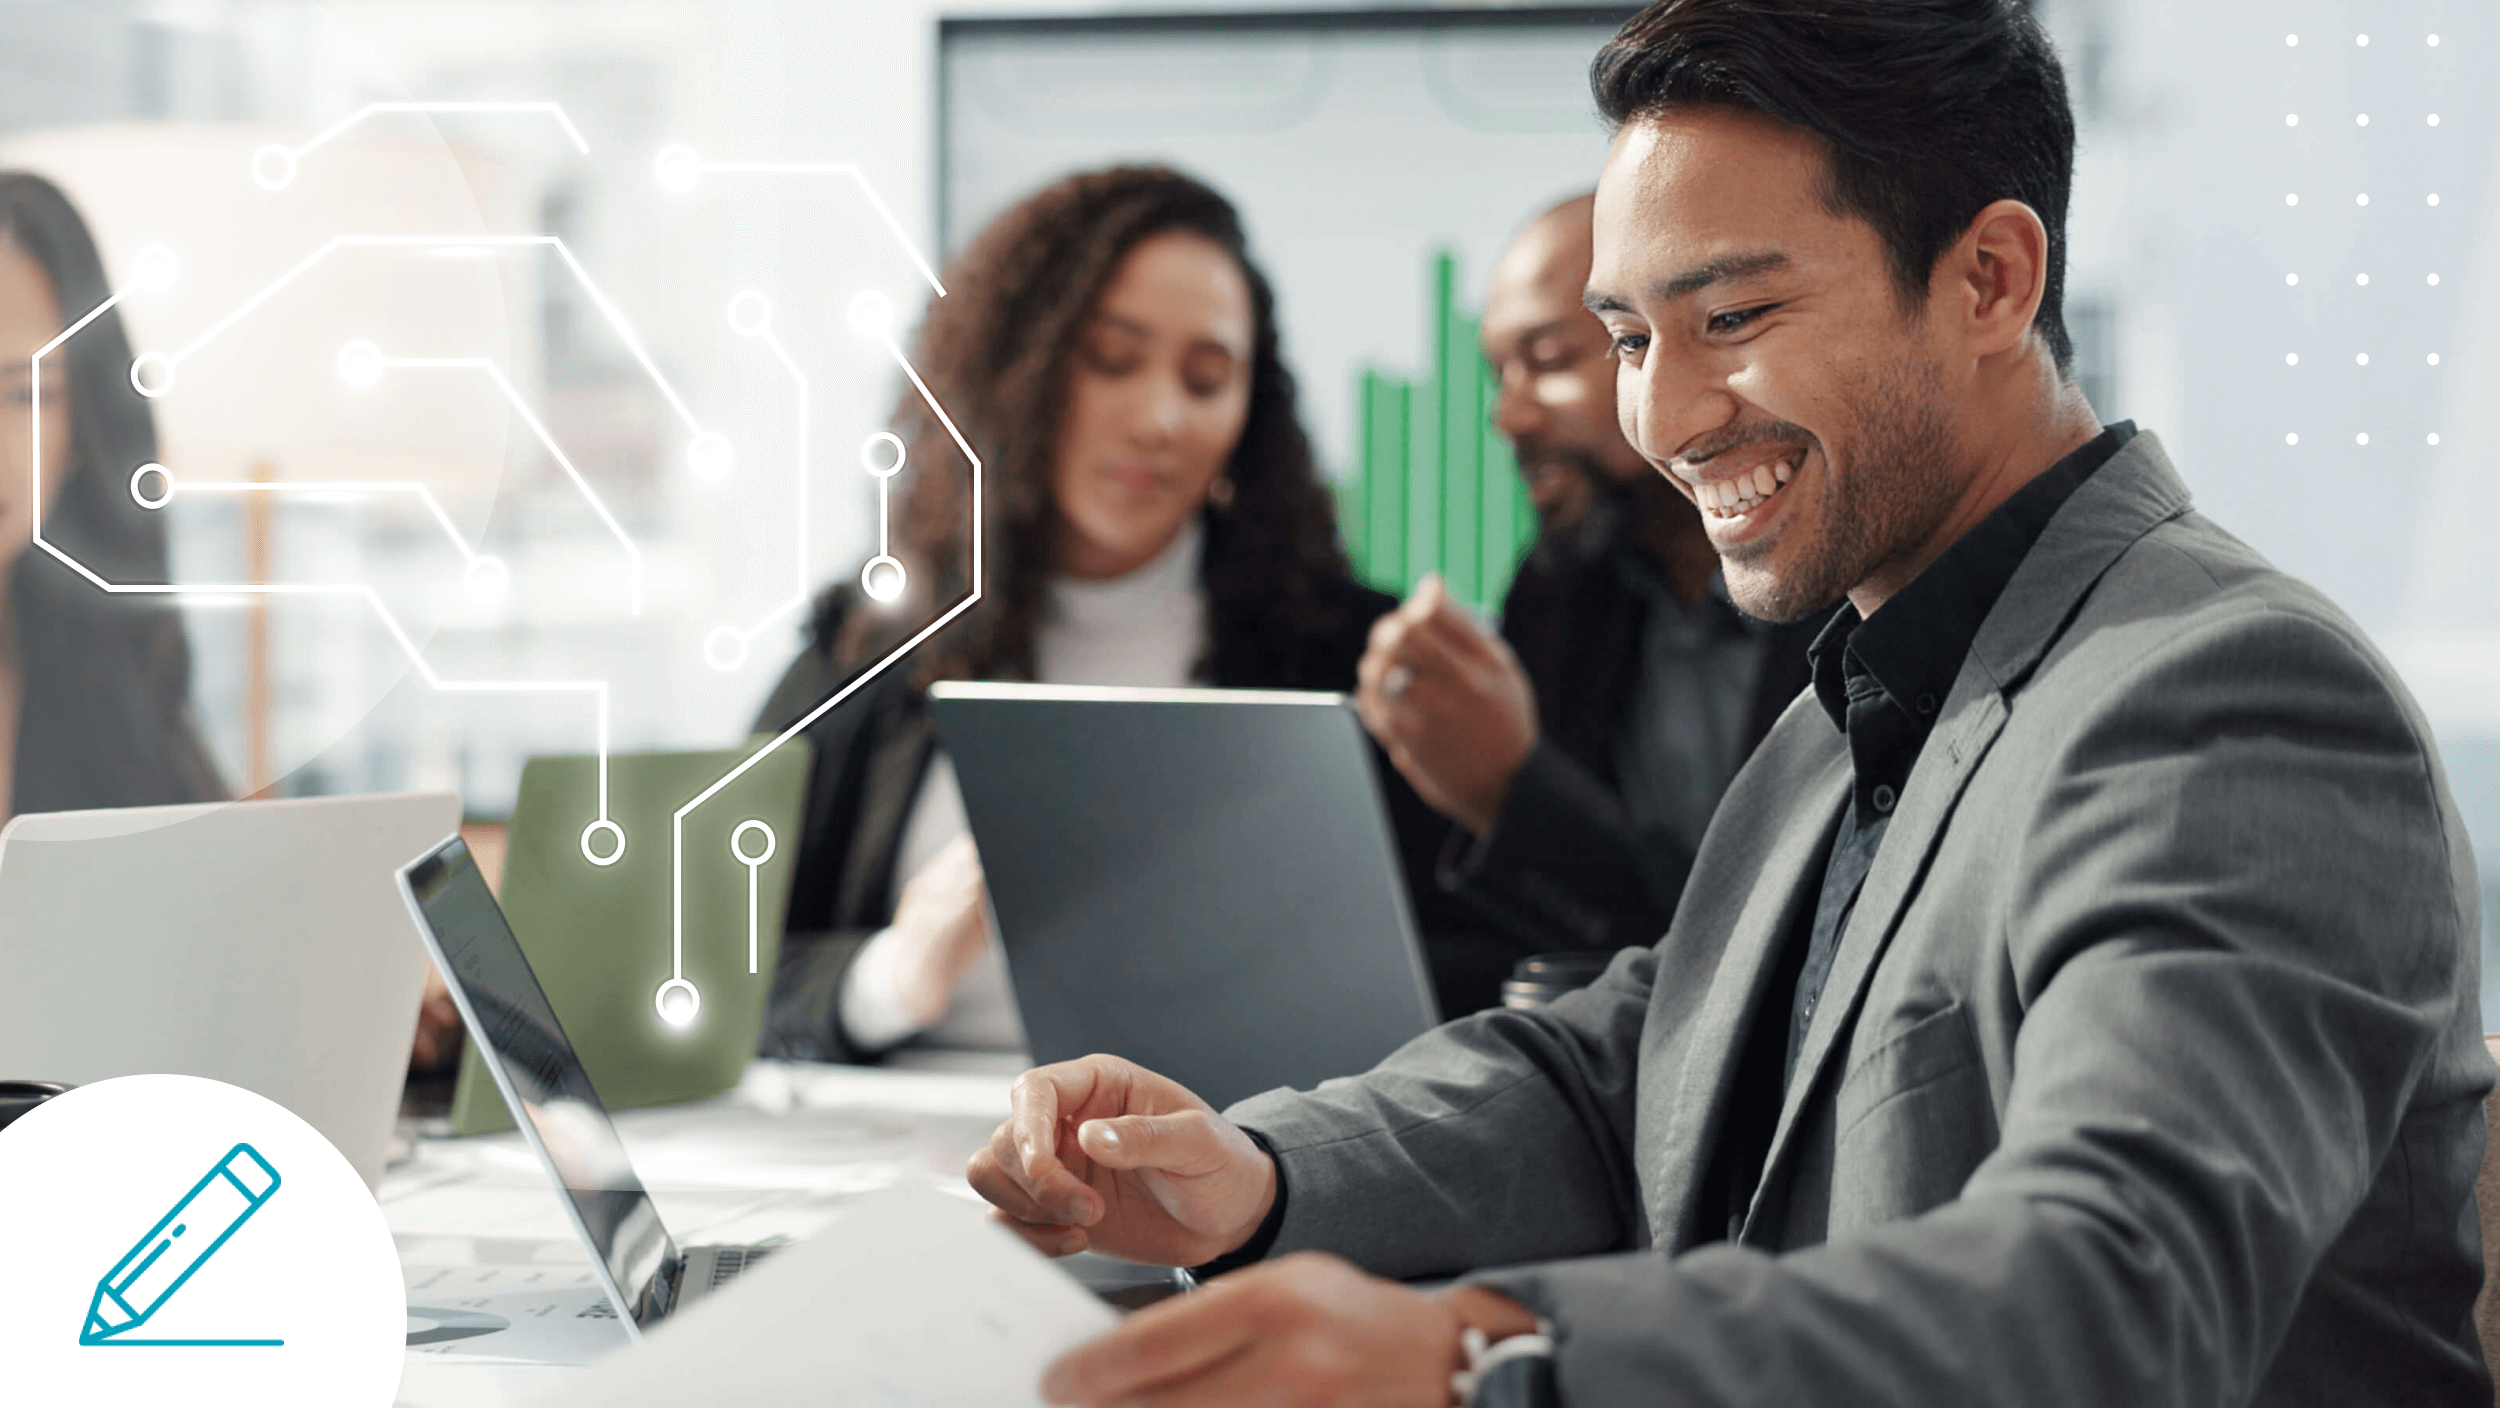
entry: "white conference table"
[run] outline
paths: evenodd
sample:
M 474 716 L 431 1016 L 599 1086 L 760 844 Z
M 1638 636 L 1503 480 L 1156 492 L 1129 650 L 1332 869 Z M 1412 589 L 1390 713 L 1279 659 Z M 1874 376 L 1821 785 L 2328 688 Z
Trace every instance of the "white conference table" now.
M 848 1198 L 907 1179 L 968 1196 L 963 1166 L 1007 1111 L 1007 1091 L 1020 1060 L 977 1057 L 971 1070 L 895 1070 L 756 1062 L 736 1092 L 690 1105 L 616 1112 L 616 1124 L 665 1224 L 682 1245 L 800 1239 L 821 1228 Z M 627 1343 L 550 1183 L 516 1133 L 463 1139 L 422 1138 L 388 1169 L 376 1194 L 396 1241 L 409 1294 L 411 1342 L 397 1401 L 399 1408 L 491 1408 L 527 1403 L 588 1362 Z

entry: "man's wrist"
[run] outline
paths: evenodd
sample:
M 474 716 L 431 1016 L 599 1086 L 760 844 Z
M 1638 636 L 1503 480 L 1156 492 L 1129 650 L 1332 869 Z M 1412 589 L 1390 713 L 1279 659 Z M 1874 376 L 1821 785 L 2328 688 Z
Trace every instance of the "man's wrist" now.
M 1521 772 L 1534 749 L 1535 740 L 1532 734 L 1524 747 L 1518 748 L 1506 766 L 1501 767 L 1489 781 L 1464 803 L 1466 814 L 1452 817 L 1458 824 L 1480 837 L 1488 836 L 1496 825 Z
M 1488 1287 L 1470 1284 L 1454 1287 L 1440 1296 L 1457 1326 L 1450 1400 L 1456 1408 L 1489 1408 L 1493 1405 L 1544 1404 L 1551 1398 L 1552 1327 L 1525 1307 Z
M 1535 1313 L 1511 1298 L 1486 1286 L 1470 1283 L 1452 1287 L 1440 1294 L 1456 1315 L 1463 1329 L 1473 1328 L 1483 1332 L 1488 1342 L 1496 1342 L 1516 1335 L 1536 1333 L 1542 1323 Z
M 1269 1192 L 1263 1213 L 1249 1235 L 1231 1250 L 1189 1269 L 1194 1278 L 1204 1280 L 1265 1259 L 1280 1233 L 1286 1209 L 1288 1188 L 1281 1164 L 1268 1140 L 1256 1130 L 1242 1127 L 1242 1131 L 1254 1144 L 1267 1161 Z

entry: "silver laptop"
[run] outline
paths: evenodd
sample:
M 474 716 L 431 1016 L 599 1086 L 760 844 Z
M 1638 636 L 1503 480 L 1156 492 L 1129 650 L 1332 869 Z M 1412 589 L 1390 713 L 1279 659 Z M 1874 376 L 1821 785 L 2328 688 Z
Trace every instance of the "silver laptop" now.
M 495 899 L 457 836 L 442 841 L 398 871 L 400 894 L 444 977 L 472 1040 L 483 1048 L 489 1072 L 550 1179 L 631 1337 L 724 1285 L 768 1253 L 769 1247 L 677 1246 L 646 1192 L 607 1113 Z
M 1435 1005 L 1365 734 L 1343 695 L 1270 691 L 1124 689 L 942 683 L 931 689 L 937 723 L 960 782 L 1022 1022 L 1037 1063 L 1108 1051 L 1174 1078 L 1218 1107 L 1259 1091 L 1361 1072 L 1437 1021 Z
M 454 794 L 439 793 L 168 806 L 18 816 L 0 831 L 0 1077 L 92 1082 L 129 1074 L 166 1073 L 208 1077 L 254 1091 L 305 1119 L 374 1186 L 387 1159 L 421 997 L 426 962 L 392 878 L 406 857 L 457 825 L 461 808 Z

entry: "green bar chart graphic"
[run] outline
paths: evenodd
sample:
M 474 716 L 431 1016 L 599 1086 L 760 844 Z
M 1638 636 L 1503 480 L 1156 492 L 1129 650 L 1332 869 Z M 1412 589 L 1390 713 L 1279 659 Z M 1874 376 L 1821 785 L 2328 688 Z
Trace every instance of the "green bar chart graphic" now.
M 1440 571 L 1456 598 L 1483 609 L 1496 608 L 1534 531 L 1533 515 L 1510 449 L 1493 424 L 1497 384 L 1478 342 L 1479 320 L 1458 305 L 1455 256 L 1446 250 L 1436 254 L 1431 271 L 1432 314 L 1428 361 L 1421 377 L 1408 378 L 1373 367 L 1362 370 L 1356 396 L 1358 465 L 1338 489 L 1344 538 L 1359 577 L 1378 588 L 1403 596 L 1427 572 Z

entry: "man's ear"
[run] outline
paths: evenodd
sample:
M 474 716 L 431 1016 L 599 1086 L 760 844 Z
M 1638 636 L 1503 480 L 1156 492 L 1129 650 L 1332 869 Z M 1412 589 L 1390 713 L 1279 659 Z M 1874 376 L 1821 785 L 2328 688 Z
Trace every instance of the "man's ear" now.
M 1985 207 L 1941 262 L 1935 277 L 1944 312 L 1960 325 L 1972 356 L 1986 357 L 2015 347 L 2031 326 L 2045 292 L 2048 263 L 2048 241 L 2045 227 L 2036 213 L 2024 202 L 2004 198 Z

